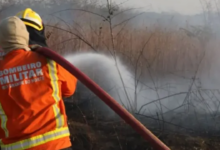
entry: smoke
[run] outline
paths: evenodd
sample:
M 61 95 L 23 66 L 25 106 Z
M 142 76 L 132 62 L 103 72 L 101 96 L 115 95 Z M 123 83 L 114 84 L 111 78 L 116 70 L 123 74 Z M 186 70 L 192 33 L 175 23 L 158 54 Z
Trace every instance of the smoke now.
M 115 58 L 101 54 L 93 53 L 77 53 L 77 54 L 65 56 L 65 58 L 94 81 L 110 95 L 126 108 L 132 110 L 134 106 L 134 79 L 132 73 L 128 71 L 128 69 L 122 64 L 118 58 Z M 90 102 L 92 102 L 94 107 L 102 111 L 106 111 L 109 116 L 115 115 L 111 109 L 106 105 L 86 87 L 80 82 L 78 82 L 75 96 L 79 99 L 78 104 L 84 105 L 90 105 L 91 108 Z
M 218 121 L 219 99 L 218 99 L 220 92 L 214 89 L 206 89 L 206 87 L 210 87 L 212 84 L 207 76 L 203 73 L 202 69 L 199 73 L 203 75 L 197 76 L 195 80 L 181 78 L 175 75 L 171 75 L 164 77 L 157 78 L 155 75 L 153 80 L 148 76 L 141 82 L 138 85 L 135 89 L 135 83 L 134 74 L 116 57 L 117 63 L 113 57 L 102 54 L 92 53 L 75 53 L 75 54 L 63 56 L 71 63 L 87 75 L 123 106 L 133 113 L 140 121 L 152 128 L 162 129 L 168 131 L 182 132 L 187 133 L 185 132 L 204 134 L 208 131 L 208 134 L 216 134 L 216 131 L 219 131 Z M 117 115 L 105 104 L 87 88 L 82 83 L 78 82 L 78 83 L 75 95 L 78 104 L 89 109 L 97 109 L 103 112 L 103 115 L 107 117 L 116 117 Z M 205 85 L 200 81 L 202 80 L 206 81 Z M 191 90 L 188 89 L 192 85 Z

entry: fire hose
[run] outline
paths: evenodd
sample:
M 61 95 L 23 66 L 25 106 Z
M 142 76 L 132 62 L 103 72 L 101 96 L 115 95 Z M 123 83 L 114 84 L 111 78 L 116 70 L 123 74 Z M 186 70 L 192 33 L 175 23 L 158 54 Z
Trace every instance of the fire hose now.
M 140 122 L 131 114 L 115 100 L 106 92 L 86 75 L 61 56 L 55 52 L 47 48 L 42 47 L 44 48 L 37 48 L 35 51 L 46 57 L 55 61 L 68 71 L 73 75 L 95 94 L 113 110 L 126 122 L 135 130 L 147 141 L 157 150 L 171 150 L 150 131 Z

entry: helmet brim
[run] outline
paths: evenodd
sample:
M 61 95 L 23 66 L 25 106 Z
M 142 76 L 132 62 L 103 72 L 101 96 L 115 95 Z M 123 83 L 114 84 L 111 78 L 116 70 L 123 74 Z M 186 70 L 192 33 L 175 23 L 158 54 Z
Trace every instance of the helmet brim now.
M 40 27 L 29 22 L 25 21 L 23 21 L 25 25 L 30 26 L 34 28 L 39 31 L 41 31 L 43 28 L 43 26 Z

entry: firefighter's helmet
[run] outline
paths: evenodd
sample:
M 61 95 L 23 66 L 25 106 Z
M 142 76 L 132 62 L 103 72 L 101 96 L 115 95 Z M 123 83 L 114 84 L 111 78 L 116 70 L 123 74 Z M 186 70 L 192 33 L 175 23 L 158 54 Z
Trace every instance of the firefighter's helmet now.
M 25 25 L 30 26 L 34 28 L 39 31 L 41 31 L 43 28 L 43 23 L 41 18 L 39 14 L 34 11 L 30 8 L 26 8 L 26 9 L 21 11 L 16 14 L 16 16 L 20 18 L 25 24 Z

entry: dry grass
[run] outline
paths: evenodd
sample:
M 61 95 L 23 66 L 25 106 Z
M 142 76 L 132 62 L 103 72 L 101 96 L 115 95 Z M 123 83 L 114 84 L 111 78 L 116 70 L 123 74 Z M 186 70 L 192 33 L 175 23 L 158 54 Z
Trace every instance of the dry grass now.
M 73 145 L 73 150 L 122 150 L 153 150 L 147 142 L 139 135 L 124 122 L 121 120 L 106 120 L 104 116 L 96 115 L 100 113 L 98 113 L 94 116 L 92 112 L 82 108 L 76 107 L 75 106 L 71 107 L 69 103 L 67 103 L 67 112 L 69 120 L 69 125 L 71 133 L 71 137 Z M 187 134 L 181 134 L 166 132 L 162 132 L 157 129 L 150 128 L 153 133 L 157 136 L 166 144 L 173 150 L 218 150 L 220 145 L 219 143 L 220 141 L 219 137 L 215 137 L 195 136 Z
M 47 25 L 47 30 L 52 33 L 48 41 L 51 48 L 61 53 L 73 52 L 78 51 L 94 51 L 104 53 L 112 54 L 115 52 L 117 56 L 121 56 L 126 62 L 128 64 L 135 70 L 137 66 L 142 70 L 146 70 L 149 68 L 155 71 L 165 73 L 173 72 L 182 71 L 182 75 L 196 70 L 201 59 L 204 51 L 209 45 L 209 40 L 203 40 L 200 38 L 210 38 L 208 34 L 202 35 L 198 35 L 198 37 L 187 34 L 184 30 L 167 30 L 161 27 L 156 25 L 152 28 L 145 27 L 136 29 L 129 26 L 124 25 L 125 23 L 121 25 L 115 26 L 108 23 L 110 22 L 104 21 L 90 22 L 89 19 L 87 23 L 81 24 L 76 21 L 76 23 L 70 27 L 65 28 L 64 23 L 59 23 L 55 25 Z M 82 19 L 88 19 L 86 17 Z

